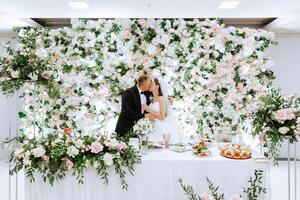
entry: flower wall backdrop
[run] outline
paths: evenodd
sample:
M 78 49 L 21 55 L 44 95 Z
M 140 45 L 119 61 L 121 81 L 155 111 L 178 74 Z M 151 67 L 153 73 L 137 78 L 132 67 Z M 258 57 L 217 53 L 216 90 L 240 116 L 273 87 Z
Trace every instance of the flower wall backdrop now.
M 72 28 L 49 29 L 45 28 L 28 28 L 18 30 L 18 41 L 16 46 L 7 45 L 7 53 L 1 58 L 0 85 L 2 92 L 10 94 L 23 87 L 24 112 L 18 113 L 23 120 L 24 133 L 31 134 L 35 131 L 43 131 L 47 133 L 67 127 L 71 127 L 81 134 L 94 134 L 100 130 L 108 131 L 108 127 L 114 127 L 115 120 L 120 110 L 121 91 L 134 85 L 135 80 L 142 70 L 146 70 L 154 76 L 162 76 L 170 85 L 170 94 L 175 97 L 174 108 L 185 133 L 194 133 L 199 129 L 209 135 L 219 130 L 230 132 L 240 131 L 240 125 L 257 106 L 258 99 L 267 92 L 274 77 L 271 68 L 273 64 L 269 57 L 268 50 L 275 42 L 273 33 L 262 30 L 245 28 L 225 27 L 219 20 L 204 20 L 206 21 L 175 19 L 170 20 L 160 19 L 116 19 L 110 20 L 102 19 L 96 20 L 78 19 L 72 21 Z M 37 121 L 37 130 L 33 130 L 33 120 Z

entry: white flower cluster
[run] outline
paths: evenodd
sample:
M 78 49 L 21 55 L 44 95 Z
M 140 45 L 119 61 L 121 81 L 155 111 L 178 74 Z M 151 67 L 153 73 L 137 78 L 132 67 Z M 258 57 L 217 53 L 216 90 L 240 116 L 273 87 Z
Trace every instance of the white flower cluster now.
M 134 125 L 133 130 L 135 134 L 140 135 L 147 135 L 152 133 L 153 131 L 153 125 L 149 119 L 145 118 L 141 119 Z
M 136 78 L 143 69 L 155 76 L 163 76 L 170 85 L 176 101 L 174 107 L 177 115 L 186 132 L 192 133 L 197 130 L 197 121 L 202 119 L 204 132 L 211 135 L 218 130 L 236 131 L 242 119 L 248 116 L 257 106 L 257 101 L 261 95 L 265 93 L 273 78 L 270 69 L 273 64 L 266 51 L 274 42 L 274 34 L 263 30 L 230 27 L 226 28 L 215 20 L 204 20 L 206 21 L 176 19 L 172 20 L 154 19 L 118 19 L 110 20 L 101 19 L 97 20 L 72 20 L 72 28 L 49 29 L 46 34 L 36 36 L 36 55 L 41 58 L 50 57 L 52 62 L 53 70 L 45 74 L 45 76 L 53 75 L 59 85 L 59 99 L 48 98 L 45 106 L 47 126 L 45 132 L 66 127 L 71 127 L 83 134 L 88 135 L 102 129 L 106 130 L 114 121 L 120 110 L 120 93 L 125 89 L 134 85 Z M 28 88 L 25 92 L 25 111 L 29 113 L 28 117 L 32 117 L 33 104 L 38 115 L 37 120 L 42 120 L 41 106 L 42 92 L 35 101 L 32 94 L 33 85 Z M 24 37 L 30 33 L 20 30 L 19 36 Z M 32 124 L 26 124 L 27 132 L 32 132 Z M 12 72 L 12 76 L 17 76 L 18 72 Z

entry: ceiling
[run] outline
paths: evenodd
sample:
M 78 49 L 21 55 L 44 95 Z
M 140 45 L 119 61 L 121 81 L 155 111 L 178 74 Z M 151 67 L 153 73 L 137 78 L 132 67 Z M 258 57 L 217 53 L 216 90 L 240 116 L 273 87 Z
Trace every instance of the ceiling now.
M 267 25 L 266 28 L 277 32 L 300 32 L 300 0 L 233 0 L 235 1 L 241 1 L 237 8 L 225 10 L 217 9 L 222 1 L 229 1 L 227 0 L 0 0 L 0 33 L 11 31 L 12 25 L 23 26 L 22 21 L 25 21 L 25 24 L 33 26 L 43 25 L 45 26 L 68 25 L 71 18 L 223 18 L 225 23 L 229 25 L 256 26 L 260 27 Z M 84 1 L 89 5 L 90 9 L 77 10 L 72 8 L 68 3 L 70 1 Z

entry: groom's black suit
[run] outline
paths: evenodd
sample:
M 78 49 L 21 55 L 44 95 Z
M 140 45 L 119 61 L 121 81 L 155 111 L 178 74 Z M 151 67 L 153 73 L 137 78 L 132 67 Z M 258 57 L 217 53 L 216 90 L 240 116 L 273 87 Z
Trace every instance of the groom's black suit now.
M 123 136 L 129 131 L 130 131 L 136 122 L 141 119 L 145 117 L 143 113 L 141 113 L 141 101 L 139 91 L 137 85 L 126 90 L 122 95 L 122 107 L 116 127 L 115 131 L 118 135 Z M 145 95 L 147 100 L 147 104 L 149 105 L 151 92 L 144 92 L 144 96 Z

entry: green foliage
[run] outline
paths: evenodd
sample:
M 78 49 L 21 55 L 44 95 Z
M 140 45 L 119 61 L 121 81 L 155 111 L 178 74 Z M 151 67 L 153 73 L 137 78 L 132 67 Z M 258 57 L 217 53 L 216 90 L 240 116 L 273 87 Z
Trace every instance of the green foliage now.
M 257 170 L 257 168 L 254 172 L 254 177 L 250 177 L 249 182 L 248 180 L 249 186 L 245 188 L 242 188 L 244 193 L 246 194 L 246 196 L 245 200 L 258 200 L 260 196 L 264 193 L 266 193 L 266 188 L 262 187 L 263 183 L 262 181 L 263 177 L 263 171 L 261 170 Z M 182 179 L 178 179 L 181 187 L 185 193 L 188 200 L 201 200 L 201 197 L 197 195 L 195 191 L 192 186 L 183 184 L 183 183 Z M 215 186 L 212 182 L 207 176 L 206 179 L 208 184 L 208 188 L 212 196 L 212 200 L 223 200 L 226 198 L 225 197 L 224 193 L 219 194 L 219 186 Z
M 211 180 L 207 177 L 206 178 L 206 179 L 208 183 L 209 189 L 212 195 L 215 200 L 224 200 L 224 193 L 220 194 L 219 193 L 219 186 L 214 186 L 214 185 Z
M 192 186 L 188 185 L 184 185 L 181 178 L 180 180 L 179 178 L 179 182 L 188 199 L 191 200 L 201 200 L 201 198 L 199 197 L 197 197 L 197 195 Z
M 259 108 L 255 110 L 253 116 L 254 118 L 252 123 L 254 128 L 253 135 L 256 136 L 263 134 L 265 134 L 267 138 L 266 142 L 265 147 L 267 147 L 267 151 L 265 154 L 274 164 L 278 164 L 276 159 L 281 146 L 281 142 L 288 138 L 289 138 L 290 142 L 294 142 L 297 141 L 297 138 L 292 127 L 297 127 L 296 118 L 300 116 L 299 107 L 298 97 L 291 97 L 287 98 L 282 95 L 279 90 L 272 89 L 270 93 L 260 98 L 261 102 Z M 274 114 L 278 111 L 286 108 L 290 108 L 295 109 L 295 119 L 291 120 L 285 120 L 284 122 L 278 121 L 274 118 Z M 282 127 L 288 127 L 289 131 L 285 134 L 280 133 L 279 130 Z
M 243 188 L 243 192 L 247 195 L 247 199 L 250 200 L 255 200 L 259 199 L 259 198 L 262 193 L 266 193 L 266 188 L 262 187 L 263 171 L 261 170 L 255 170 L 254 175 L 254 177 L 251 177 L 249 181 L 249 186 L 247 188 Z
M 141 162 L 140 155 L 131 147 L 126 145 L 124 148 L 120 149 L 116 146 L 107 146 L 109 142 L 116 139 L 108 138 L 102 135 L 92 136 L 88 136 L 70 137 L 70 135 L 53 133 L 41 138 L 35 137 L 31 139 L 25 135 L 21 135 L 15 139 L 7 141 L 8 142 L 17 141 L 17 147 L 11 155 L 10 161 L 15 163 L 14 167 L 10 170 L 10 174 L 18 173 L 20 170 L 25 169 L 25 172 L 30 181 L 34 181 L 35 172 L 39 172 L 42 176 L 43 180 L 53 185 L 57 181 L 62 180 L 65 176 L 67 171 L 71 171 L 77 180 L 79 184 L 83 184 L 84 171 L 88 166 L 93 166 L 99 176 L 105 184 L 108 184 L 109 169 L 114 169 L 115 173 L 119 176 L 123 190 L 129 188 L 126 179 L 127 173 L 133 175 L 135 165 Z M 103 149 L 97 153 L 91 153 L 91 144 L 96 141 L 102 145 Z M 110 166 L 105 162 L 104 157 L 105 153 L 111 155 L 113 159 L 112 165 Z M 71 157 L 69 153 L 71 147 L 77 149 L 79 152 Z M 42 149 L 38 151 L 44 151 L 43 155 L 38 156 L 32 152 L 37 151 L 37 148 Z M 81 147 L 78 147 L 75 142 L 81 140 Z M 121 143 L 121 141 L 116 140 L 116 142 Z
M 153 40 L 152 39 L 156 37 L 156 33 L 154 29 L 150 28 L 148 28 L 145 33 L 144 36 L 144 40 L 149 43 Z

